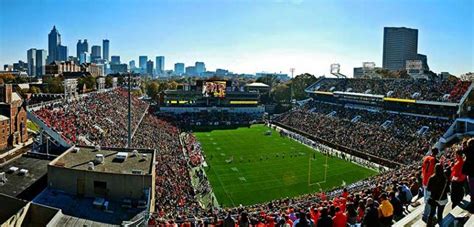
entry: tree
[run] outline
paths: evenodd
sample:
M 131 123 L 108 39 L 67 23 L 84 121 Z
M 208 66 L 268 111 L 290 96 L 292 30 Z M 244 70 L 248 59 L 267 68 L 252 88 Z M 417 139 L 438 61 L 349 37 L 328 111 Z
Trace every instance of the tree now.
M 78 81 L 79 88 L 80 86 L 81 88 L 84 84 L 86 85 L 86 89 L 90 90 L 95 88 L 96 86 L 96 78 L 92 76 L 88 75 L 88 76 L 80 78 Z
M 109 76 L 107 76 L 105 80 L 105 83 L 107 88 L 111 88 L 113 84 L 113 77 Z
M 151 98 L 155 100 L 159 98 L 158 97 L 160 92 L 160 87 L 159 83 L 155 81 L 152 81 L 147 84 L 146 92 L 147 90 L 147 95 Z
M 297 100 L 299 100 L 307 98 L 307 94 L 304 90 L 309 86 L 317 81 L 317 78 L 313 75 L 306 73 L 305 74 L 301 74 L 292 79 L 290 83 L 290 89 L 294 90 L 293 91 L 294 96 L 293 98 Z
M 48 93 L 62 93 L 64 92 L 64 88 L 62 80 L 60 77 L 49 77 L 43 82 L 46 84 L 45 87 L 45 92 Z
M 39 88 L 35 86 L 31 86 L 29 90 L 30 93 L 35 94 L 41 93 L 41 92 L 40 88 Z
M 0 80 L 1 78 L 4 82 L 5 83 L 10 84 L 8 83 L 13 83 L 15 80 L 15 76 L 11 73 L 2 73 L 4 74 L 0 74 Z
M 167 84 L 167 89 L 175 90 L 177 88 L 178 84 L 176 81 L 169 81 Z
M 131 94 L 138 97 L 142 96 L 142 94 L 143 94 L 141 89 L 136 89 L 132 91 L 131 90 Z
M 290 87 L 286 84 L 278 84 L 271 90 L 272 96 L 275 102 L 282 103 L 289 102 L 291 92 L 290 91 Z

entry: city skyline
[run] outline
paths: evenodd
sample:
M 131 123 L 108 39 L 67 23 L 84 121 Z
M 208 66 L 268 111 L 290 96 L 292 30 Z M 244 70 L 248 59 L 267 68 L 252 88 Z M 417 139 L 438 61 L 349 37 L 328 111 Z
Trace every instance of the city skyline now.
M 181 62 L 190 67 L 197 61 L 205 61 L 207 69 L 225 68 L 238 73 L 253 73 L 263 71 L 288 73 L 289 68 L 296 67 L 296 74 L 308 72 L 317 75 L 329 74 L 329 64 L 340 63 L 342 73 L 352 76 L 353 67 L 360 67 L 364 61 L 371 61 L 382 67 L 383 27 L 405 27 L 419 29 L 418 51 L 427 55 L 430 68 L 436 72 L 447 71 L 456 75 L 473 71 L 473 13 L 469 10 L 474 4 L 468 0 L 448 3 L 427 1 L 412 3 L 407 1 L 397 2 L 375 2 L 339 1 L 335 2 L 289 1 L 265 1 L 261 2 L 231 1 L 221 3 L 206 1 L 201 4 L 195 1 L 183 1 L 176 4 L 166 1 L 141 1 L 127 17 L 119 17 L 126 11 L 129 1 L 102 1 L 97 3 L 86 1 L 72 1 L 65 3 L 54 1 L 31 2 L 27 1 L 1 1 L 0 7 L 10 9 L 0 16 L 0 64 L 10 64 L 19 60 L 26 61 L 26 51 L 31 48 L 48 49 L 47 35 L 54 25 L 60 32 L 62 45 L 69 47 L 69 55 L 74 55 L 78 39 L 87 39 L 90 45 L 101 45 L 104 39 L 111 40 L 110 55 L 121 56 L 122 62 L 138 61 L 139 56 L 146 55 L 150 60 L 155 56 L 166 56 L 165 70 L 173 69 L 174 63 Z M 85 21 L 71 21 L 69 8 L 72 4 L 80 5 L 92 18 Z M 40 22 L 26 24 L 26 19 L 8 20 L 12 15 L 19 14 L 45 18 Z M 57 15 L 49 16 L 46 9 L 58 11 Z M 9 32 L 14 27 L 21 27 L 13 32 Z M 198 11 L 192 10 L 199 6 L 202 10 Z M 103 13 L 92 13 L 102 9 Z M 104 7 L 114 10 L 103 11 Z

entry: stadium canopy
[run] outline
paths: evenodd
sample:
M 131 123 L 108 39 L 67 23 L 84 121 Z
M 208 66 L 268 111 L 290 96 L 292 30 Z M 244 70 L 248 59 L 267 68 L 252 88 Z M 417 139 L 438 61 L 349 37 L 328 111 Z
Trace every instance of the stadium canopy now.
M 269 85 L 259 82 L 253 82 L 255 83 L 251 83 L 244 86 L 251 87 L 257 87 L 268 88 L 269 86 Z

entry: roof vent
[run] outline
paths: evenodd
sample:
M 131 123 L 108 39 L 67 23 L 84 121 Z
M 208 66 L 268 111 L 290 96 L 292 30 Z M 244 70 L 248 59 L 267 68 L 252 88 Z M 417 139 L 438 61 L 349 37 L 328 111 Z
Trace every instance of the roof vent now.
M 20 175 L 27 176 L 29 172 L 27 169 L 20 169 L 19 173 L 18 174 Z
M 94 163 L 98 164 L 102 164 L 104 162 L 105 158 L 103 154 L 96 154 L 95 157 Z
M 142 154 L 141 156 L 141 160 L 147 160 L 148 155 L 146 154 Z
M 80 148 L 76 147 L 72 150 L 74 154 L 75 153 L 78 153 L 80 150 Z
M 100 151 L 101 149 L 100 145 L 96 145 L 95 148 L 96 151 Z
M 88 170 L 94 170 L 95 168 L 94 163 L 93 162 L 89 162 L 88 165 Z
M 128 157 L 128 153 L 126 152 L 118 152 L 115 157 L 117 160 L 121 161 L 125 161 Z
M 139 152 L 136 150 L 134 150 L 132 151 L 133 157 L 138 157 L 139 156 Z
M 1 172 L 0 175 L 0 183 L 2 183 L 2 184 L 7 182 L 6 173 L 5 172 Z
M 142 175 L 143 173 L 143 171 L 141 170 L 133 169 L 131 170 L 132 174 L 137 174 Z

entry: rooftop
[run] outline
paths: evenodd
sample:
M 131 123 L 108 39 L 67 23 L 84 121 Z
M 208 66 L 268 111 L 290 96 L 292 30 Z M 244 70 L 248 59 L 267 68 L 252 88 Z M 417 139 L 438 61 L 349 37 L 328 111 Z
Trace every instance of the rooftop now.
M 0 183 L 0 193 L 16 197 L 35 183 L 41 178 L 47 174 L 47 166 L 50 161 L 26 156 L 22 156 L 18 158 L 1 166 L 0 167 L 0 173 L 5 172 L 6 178 L 7 180 L 4 184 Z M 29 171 L 26 175 L 20 173 L 20 169 L 25 169 Z M 10 171 L 11 166 L 19 168 L 14 172 Z
M 70 149 L 49 164 L 50 165 L 79 170 L 86 170 L 100 172 L 112 173 L 129 174 L 133 174 L 132 171 L 140 171 L 146 174 L 151 174 L 152 169 L 153 151 L 140 149 L 138 150 L 139 154 L 138 157 L 134 155 L 131 149 L 126 149 L 104 148 L 99 151 L 92 147 L 76 147 L 80 149 L 76 152 L 74 147 Z M 128 156 L 125 160 L 121 160 L 116 157 L 119 152 L 127 154 Z M 102 163 L 95 162 L 96 156 L 100 154 L 103 155 L 104 159 Z M 94 162 L 94 170 L 89 170 L 89 163 Z M 142 158 L 142 154 L 146 154 L 147 158 Z
M 33 200 L 32 202 L 60 209 L 64 215 L 57 224 L 59 226 L 96 226 L 119 225 L 124 221 L 129 221 L 138 217 L 146 209 L 132 208 L 123 208 L 119 202 L 109 201 L 109 205 L 107 210 L 95 207 L 93 204 L 95 198 L 79 197 L 75 196 L 53 189 L 46 189 Z

